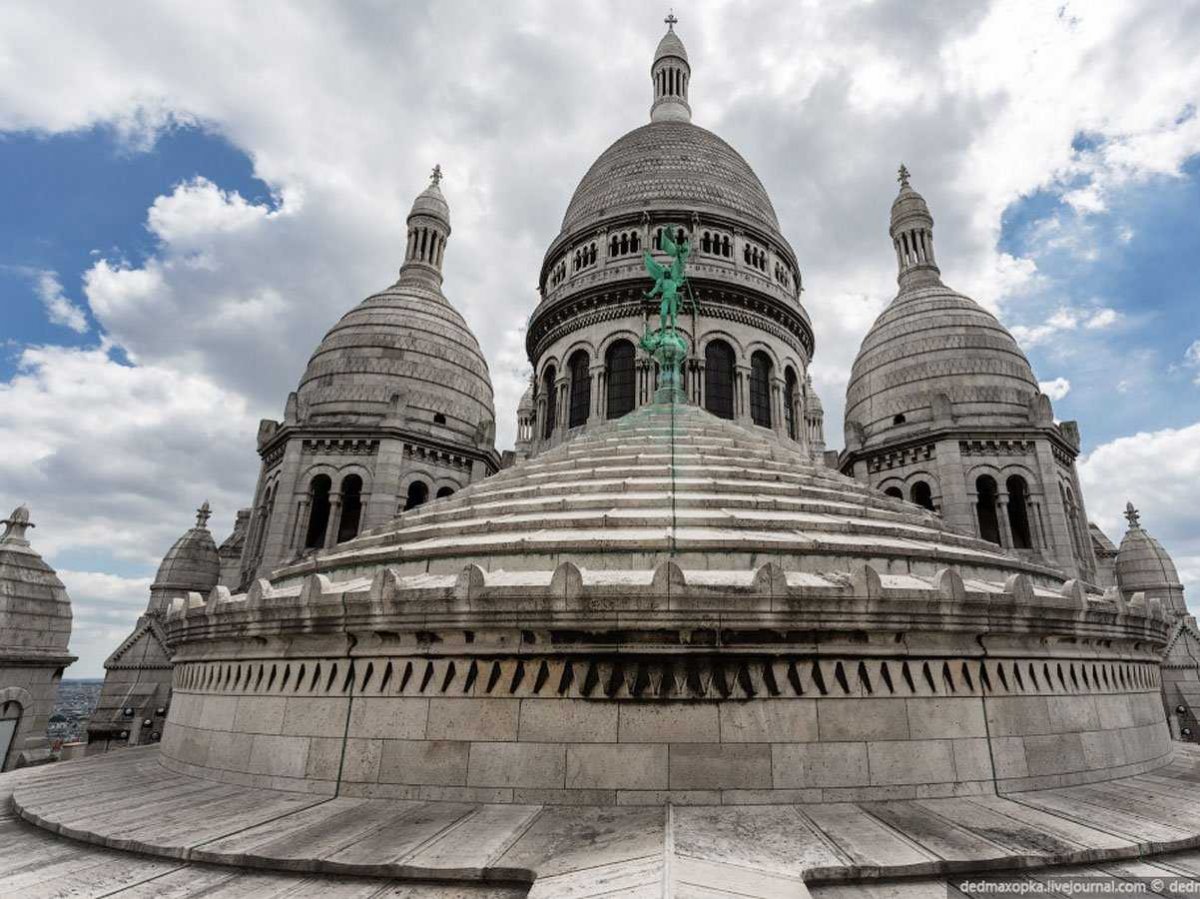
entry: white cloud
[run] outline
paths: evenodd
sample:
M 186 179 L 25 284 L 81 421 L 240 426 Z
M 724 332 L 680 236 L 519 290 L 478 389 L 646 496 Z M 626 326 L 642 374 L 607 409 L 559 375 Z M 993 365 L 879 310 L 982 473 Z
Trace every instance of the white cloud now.
M 1184 366 L 1198 370 L 1193 383 L 1200 385 L 1200 339 L 1192 342 L 1185 351 L 1184 360 Z
M 128 635 L 137 616 L 145 610 L 149 597 L 150 577 L 124 577 L 103 572 L 64 569 L 57 572 L 72 600 L 73 621 L 70 649 L 79 659 L 71 670 L 72 677 L 99 673 L 104 660 Z
M 1070 392 L 1071 386 L 1070 381 L 1062 376 L 1049 381 L 1039 382 L 1039 390 L 1053 401 L 1057 401 L 1062 399 Z
M 1023 347 L 1029 348 L 1061 337 L 1064 333 L 1076 331 L 1082 327 L 1088 330 L 1100 330 L 1111 326 L 1120 321 L 1122 315 L 1113 308 L 1088 309 L 1069 307 L 1060 307 L 1049 316 L 1042 324 L 1033 326 L 1016 325 L 1010 328 L 1011 333 Z
M 48 318 L 52 323 L 64 326 L 80 334 L 87 332 L 89 327 L 85 311 L 65 296 L 61 283 L 56 273 L 48 271 L 37 273 L 36 291 L 46 310 Z

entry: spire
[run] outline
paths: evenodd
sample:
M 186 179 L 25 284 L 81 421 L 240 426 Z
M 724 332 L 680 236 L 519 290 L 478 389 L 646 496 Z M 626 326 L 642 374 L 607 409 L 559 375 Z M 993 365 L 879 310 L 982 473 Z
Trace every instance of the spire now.
M 439 286 L 442 280 L 442 264 L 445 247 L 451 231 L 448 205 L 440 189 L 440 183 L 444 177 L 440 164 L 436 164 L 432 170 L 428 187 L 416 197 L 407 220 L 408 228 L 405 261 L 401 269 L 401 281 L 410 279 L 432 281 Z
M 1126 509 L 1124 514 L 1128 522 L 1130 529 L 1140 528 L 1140 516 L 1138 511 L 1131 502 L 1127 502 Z
M 679 22 L 672 10 L 664 20 L 669 29 L 659 42 L 652 64 L 651 76 L 654 87 L 654 101 L 651 108 L 651 122 L 674 121 L 691 121 L 691 111 L 688 101 L 688 88 L 691 74 L 686 49 L 673 28 Z
M 889 230 L 897 256 L 898 268 L 898 281 L 901 291 L 940 284 L 940 271 L 935 261 L 932 230 L 934 222 L 924 198 L 911 187 L 909 169 L 901 162 L 897 177 L 900 187 L 899 193 L 892 206 Z
M 14 543 L 24 545 L 28 545 L 26 534 L 27 530 L 36 526 L 30 520 L 30 513 L 28 507 L 23 504 L 14 509 L 8 519 L 0 520 L 0 524 L 5 525 L 5 531 L 0 537 L 0 543 Z
M 202 505 L 197 511 L 196 528 L 206 528 L 208 520 L 211 516 L 211 511 L 209 502 L 205 500 Z

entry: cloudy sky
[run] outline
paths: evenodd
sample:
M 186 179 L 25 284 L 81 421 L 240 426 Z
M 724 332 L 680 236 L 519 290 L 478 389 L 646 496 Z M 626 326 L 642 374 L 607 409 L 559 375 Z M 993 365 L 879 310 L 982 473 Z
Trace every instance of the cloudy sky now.
M 442 164 L 455 229 L 446 253 L 446 292 L 477 331 L 492 368 L 502 446 L 512 445 L 515 407 L 527 374 L 523 332 L 541 261 L 578 179 L 605 146 L 649 117 L 649 63 L 666 13 L 643 1 L 582 4 L 460 2 L 53 4 L 2 1 L 0 36 L 0 505 L 32 504 L 35 546 L 58 568 L 75 602 L 74 676 L 93 676 L 142 608 L 158 560 L 209 498 L 219 541 L 254 488 L 256 421 L 278 416 L 322 333 L 356 301 L 393 280 L 403 254 L 405 213 L 434 163 Z M 1171 549 L 1197 606 L 1200 600 L 1200 312 L 1200 4 L 1193 2 L 750 3 L 709 1 L 676 7 L 692 63 L 693 119 L 739 148 L 763 179 L 800 261 L 818 341 L 813 375 L 825 405 L 830 446 L 840 446 L 843 387 L 861 336 L 895 292 L 894 258 L 885 228 L 901 160 L 932 207 L 944 280 L 997 312 L 1023 343 L 1060 419 L 1079 419 L 1087 452 L 1081 466 L 1089 515 L 1119 541 L 1126 498 L 1140 505 L 1145 525 Z

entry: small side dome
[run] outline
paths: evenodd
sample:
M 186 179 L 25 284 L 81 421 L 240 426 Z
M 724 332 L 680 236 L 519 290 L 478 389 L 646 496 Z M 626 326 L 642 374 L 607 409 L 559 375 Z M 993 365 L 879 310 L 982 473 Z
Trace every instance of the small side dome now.
M 534 407 L 533 392 L 533 386 L 531 382 L 524 392 L 518 405 L 518 413 L 531 413 Z
M 63 584 L 52 567 L 30 546 L 27 533 L 35 525 L 31 522 L 29 509 L 23 505 L 17 507 L 8 518 L 0 521 L 6 527 L 0 537 L 0 633 L 3 637 L 4 649 L 27 655 L 32 659 L 42 658 L 49 662 L 68 664 L 73 658 L 66 655 L 71 629 L 72 615 L 70 601 Z M 0 766 L 5 762 L 0 752 Z
M 907 435 L 946 418 L 958 424 L 996 425 L 1026 425 L 1041 390 L 1026 355 L 1008 330 L 994 316 L 970 298 L 947 288 L 941 281 L 933 250 L 933 220 L 925 200 L 910 186 L 908 169 L 900 167 L 900 193 L 892 206 L 890 232 L 897 258 L 899 291 L 892 303 L 881 313 L 864 338 L 848 380 L 844 421 L 848 446 L 868 448 L 895 438 L 901 426 Z
M 152 595 L 168 592 L 172 594 L 195 592 L 206 595 L 218 584 L 220 576 L 220 558 L 217 546 L 206 524 L 211 514 L 207 500 L 197 512 L 196 525 L 187 531 L 177 540 L 164 557 L 151 587 Z
M 1130 526 L 1122 541 L 1116 557 L 1115 570 L 1118 587 L 1126 600 L 1136 593 L 1143 593 L 1148 598 L 1162 599 L 1164 609 L 1177 615 L 1187 613 L 1182 584 L 1174 562 L 1163 546 L 1140 526 L 1140 515 L 1131 503 L 1127 503 L 1125 515 Z

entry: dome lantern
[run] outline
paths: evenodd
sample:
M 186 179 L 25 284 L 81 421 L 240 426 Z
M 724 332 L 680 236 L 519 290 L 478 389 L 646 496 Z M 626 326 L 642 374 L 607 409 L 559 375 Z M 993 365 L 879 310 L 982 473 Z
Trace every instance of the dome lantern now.
M 900 191 L 892 206 L 889 232 L 896 252 L 898 265 L 898 282 L 902 291 L 909 288 L 940 284 L 940 271 L 935 262 L 932 232 L 934 222 L 926 202 L 922 196 L 910 186 L 910 172 L 902 162 L 898 172 Z
M 690 79 L 690 66 L 684 45 L 673 29 L 678 20 L 672 12 L 663 20 L 668 26 L 668 31 L 660 41 L 655 53 L 651 71 L 652 82 L 654 86 L 654 101 L 651 108 L 651 122 L 671 121 L 691 122 L 691 111 L 688 101 L 688 86 Z
M 430 185 L 417 196 L 407 219 L 408 228 L 405 260 L 400 272 L 401 281 L 418 280 L 432 281 L 439 285 L 442 281 L 442 263 L 446 244 L 451 231 L 448 205 L 439 187 L 443 174 L 439 163 L 432 171 Z

